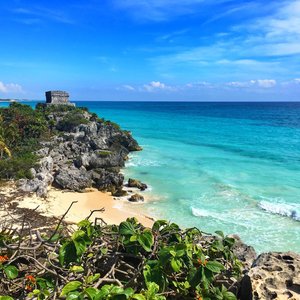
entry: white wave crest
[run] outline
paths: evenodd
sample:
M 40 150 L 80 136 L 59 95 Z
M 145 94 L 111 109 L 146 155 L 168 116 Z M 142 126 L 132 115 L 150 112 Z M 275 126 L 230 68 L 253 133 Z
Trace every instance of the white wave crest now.
M 300 221 L 300 208 L 295 206 L 296 205 L 290 205 L 282 203 L 273 203 L 266 201 L 261 201 L 258 205 L 260 208 L 270 213 L 288 217 L 297 221 Z
M 156 167 L 161 166 L 161 162 L 160 164 L 158 161 L 146 159 L 134 158 L 132 158 L 127 161 L 125 165 L 127 167 Z
M 192 213 L 194 216 L 199 217 L 213 217 L 211 213 L 208 211 L 203 209 L 199 209 L 197 208 L 191 207 Z

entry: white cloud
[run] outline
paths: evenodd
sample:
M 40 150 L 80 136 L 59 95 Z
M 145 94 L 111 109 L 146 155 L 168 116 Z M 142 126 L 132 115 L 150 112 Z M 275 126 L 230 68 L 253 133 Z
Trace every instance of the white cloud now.
M 266 88 L 270 88 L 275 86 L 276 84 L 276 80 L 270 79 L 266 79 L 262 80 L 256 80 L 256 82 L 259 87 Z
M 272 79 L 256 79 L 258 80 L 240 81 L 236 81 L 225 83 L 226 86 L 237 88 L 248 88 L 252 87 L 267 88 L 271 88 L 275 86 L 276 86 L 277 83 L 276 80 Z
M 129 91 L 135 91 L 135 88 L 133 86 L 129 85 L 123 85 L 122 88 Z
M 199 13 L 202 7 L 214 5 L 226 2 L 230 2 L 232 0 L 137 0 L 112 0 L 116 8 L 123 9 L 127 10 L 129 14 L 139 21 L 151 21 L 158 22 L 165 21 L 177 16 L 181 16 L 194 14 Z
M 146 84 L 143 86 L 145 91 L 151 92 L 159 90 L 166 90 L 171 91 L 175 89 L 176 88 L 167 85 L 161 82 L 157 81 L 153 81 L 148 84 Z
M 0 81 L 0 92 L 5 93 L 22 93 L 23 91 L 22 87 L 18 84 L 14 83 L 4 83 Z
M 294 81 L 296 84 L 300 84 L 300 78 L 295 78 Z

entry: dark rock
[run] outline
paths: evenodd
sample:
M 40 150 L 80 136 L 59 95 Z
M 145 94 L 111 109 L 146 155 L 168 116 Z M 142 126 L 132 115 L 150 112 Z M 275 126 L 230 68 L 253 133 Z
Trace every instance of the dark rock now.
M 131 202 L 142 202 L 144 201 L 144 197 L 141 195 L 139 194 L 135 194 L 131 196 L 128 200 Z
M 112 191 L 112 196 L 119 197 L 127 196 L 128 195 L 127 191 L 123 190 L 120 186 L 120 188 L 116 188 L 118 189 Z
M 64 169 L 59 171 L 59 172 L 55 177 L 55 182 L 61 187 L 65 189 L 68 189 L 76 191 L 82 191 L 86 188 L 92 187 L 92 180 L 87 171 L 81 170 L 75 168 L 71 168 L 69 169 Z
M 128 183 L 128 187 L 135 187 L 143 191 L 143 190 L 147 189 L 147 185 L 138 180 L 130 178 L 129 177 Z
M 117 188 L 121 187 L 123 183 L 124 177 L 122 174 L 108 171 L 104 169 L 95 169 L 97 170 L 90 171 L 91 177 L 93 181 L 93 186 L 98 189 L 101 190 L 107 190 L 111 191 L 113 188 Z
M 235 239 L 235 242 L 232 250 L 237 257 L 242 263 L 244 268 L 244 272 L 249 270 L 254 260 L 256 259 L 257 255 L 254 248 L 251 246 L 245 244 L 238 235 L 231 235 L 228 237 L 231 237 Z
M 127 133 L 121 133 L 123 134 L 116 135 L 110 138 L 109 142 L 112 144 L 119 144 L 121 145 L 129 151 L 141 151 L 142 149 L 138 144 L 135 139 L 132 138 L 131 134 Z

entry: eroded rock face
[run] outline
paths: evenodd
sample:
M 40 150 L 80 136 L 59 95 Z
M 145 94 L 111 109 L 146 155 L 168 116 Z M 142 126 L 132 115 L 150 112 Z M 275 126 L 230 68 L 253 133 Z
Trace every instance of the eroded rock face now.
M 92 181 L 87 171 L 83 169 L 70 168 L 70 169 L 61 169 L 55 177 L 55 182 L 61 187 L 65 189 L 69 189 L 75 191 L 81 191 L 92 186 Z
M 257 255 L 254 248 L 244 243 L 243 242 L 239 236 L 234 234 L 235 235 L 230 235 L 230 237 L 234 238 L 235 242 L 232 250 L 239 260 L 242 262 L 243 266 L 243 273 L 246 273 L 251 267 L 253 263 L 257 256 Z
M 31 192 L 35 192 L 39 195 L 46 196 L 47 192 L 47 188 L 53 181 L 62 188 L 77 191 L 81 191 L 86 188 L 93 187 L 103 190 L 113 191 L 118 189 L 122 186 L 124 178 L 119 169 L 124 166 L 125 162 L 130 151 L 136 151 L 141 149 L 138 144 L 129 132 L 123 131 L 113 124 L 93 121 L 89 121 L 85 124 L 81 124 L 69 131 L 62 131 L 61 134 L 55 136 L 49 141 L 42 143 L 42 148 L 36 152 L 41 158 L 39 162 L 39 166 L 31 170 L 32 180 L 21 181 L 19 185 L 21 190 Z M 50 119 L 59 123 L 62 116 L 53 114 Z M 84 111 L 84 119 L 91 120 L 91 115 Z
M 254 262 L 248 274 L 250 280 L 242 281 L 241 287 L 241 291 L 249 289 L 250 283 L 252 287 L 253 298 L 254 300 L 267 299 L 288 299 L 293 300 L 300 299 L 300 255 L 292 252 L 280 253 L 275 252 L 271 253 L 264 253 L 258 256 Z M 250 298 L 239 298 L 243 300 L 252 299 Z

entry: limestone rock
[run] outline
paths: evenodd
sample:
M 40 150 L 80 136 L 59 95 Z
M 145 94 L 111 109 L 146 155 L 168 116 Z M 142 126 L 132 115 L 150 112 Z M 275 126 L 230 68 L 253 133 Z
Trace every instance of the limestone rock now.
M 61 187 L 65 189 L 68 189 L 76 191 L 81 191 L 92 186 L 92 181 L 88 173 L 88 172 L 74 168 L 68 170 L 64 169 L 60 170 L 58 174 L 57 174 L 55 178 L 55 182 Z
M 93 186 L 100 190 L 108 190 L 110 191 L 116 188 L 117 188 L 121 187 L 123 183 L 124 177 L 122 174 L 108 170 L 102 169 L 97 169 L 90 172 L 92 180 L 93 180 Z
M 258 257 L 254 262 L 248 274 L 251 282 L 253 293 L 253 300 L 266 299 L 288 299 L 293 300 L 300 299 L 300 254 L 289 252 L 283 253 L 274 252 L 270 253 L 264 253 L 258 256 Z M 242 283 L 241 290 L 246 289 L 248 285 Z
M 61 130 L 60 134 L 53 137 L 49 140 L 41 142 L 41 147 L 36 153 L 40 158 L 38 166 L 31 172 L 33 179 L 25 181 L 19 184 L 25 191 L 36 192 L 40 195 L 45 195 L 48 187 L 52 182 L 63 188 L 78 191 L 88 188 L 93 187 L 101 190 L 114 191 L 121 195 L 125 195 L 121 188 L 123 184 L 124 178 L 119 172 L 124 165 L 130 151 L 135 151 L 140 150 L 138 144 L 128 131 L 123 131 L 115 124 L 111 122 L 105 122 L 97 119 L 91 114 L 85 111 L 79 112 L 79 117 L 87 121 L 77 126 L 73 126 L 67 130 L 60 126 L 68 111 L 52 112 L 47 117 L 56 129 Z M 146 185 L 138 182 L 138 186 L 142 190 L 146 188 Z
M 142 202 L 144 201 L 144 197 L 141 195 L 139 194 L 135 194 L 131 196 L 128 200 L 131 202 Z
M 141 190 L 142 191 L 146 189 L 147 189 L 147 185 L 138 180 L 130 178 L 129 177 L 128 183 L 128 187 L 135 187 Z

